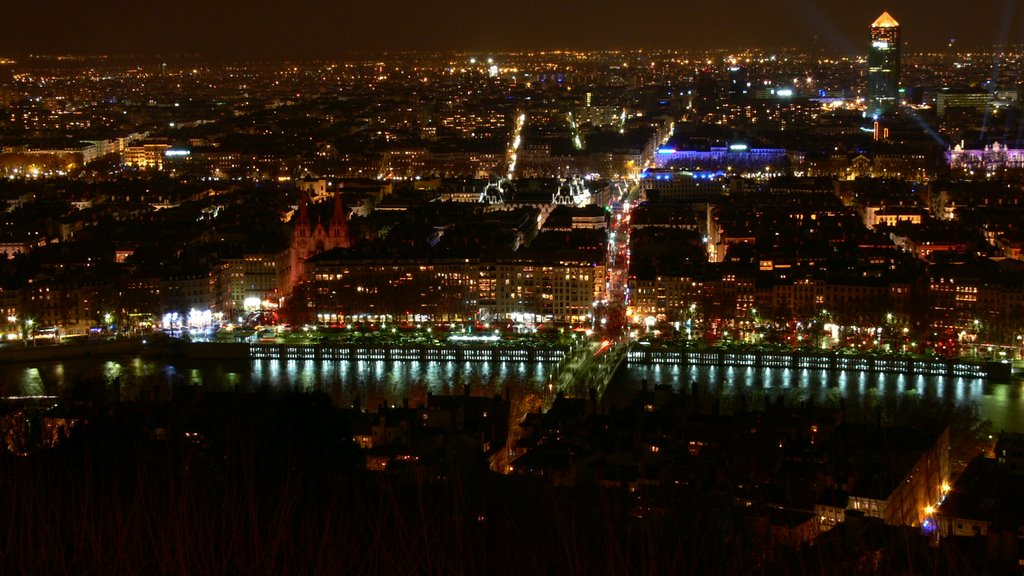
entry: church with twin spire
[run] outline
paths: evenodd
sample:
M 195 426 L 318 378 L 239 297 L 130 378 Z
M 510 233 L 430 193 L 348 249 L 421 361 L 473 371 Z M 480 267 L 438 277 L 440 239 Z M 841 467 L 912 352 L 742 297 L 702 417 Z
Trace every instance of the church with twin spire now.
M 335 248 L 349 248 L 351 244 L 348 215 L 340 191 L 335 191 L 333 197 L 333 208 L 329 222 L 325 227 L 322 219 L 318 217 L 314 225 L 311 218 L 309 196 L 303 191 L 299 204 L 290 249 L 290 268 L 288 293 L 305 279 L 305 262 L 311 257 Z

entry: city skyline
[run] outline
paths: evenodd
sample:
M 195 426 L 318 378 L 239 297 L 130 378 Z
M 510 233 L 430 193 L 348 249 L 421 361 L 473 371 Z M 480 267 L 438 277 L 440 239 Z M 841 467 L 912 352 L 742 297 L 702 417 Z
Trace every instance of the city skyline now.
M 264 1 L 127 5 L 115 0 L 87 8 L 15 6 L 3 12 L 0 37 L 0 511 L 0 573 L 468 573 L 921 574 L 1024 573 L 1024 147 L 1024 45 L 1016 4 L 844 5 L 809 2 L 706 4 L 519 3 L 500 7 L 448 0 L 418 11 L 408 0 L 331 8 L 298 1 L 273 10 Z
M 46 54 L 193 55 L 214 59 L 275 58 L 332 58 L 354 53 L 396 50 L 446 50 L 491 51 L 537 49 L 589 50 L 650 48 L 689 49 L 789 47 L 849 55 L 865 54 L 864 31 L 877 15 L 886 10 L 904 25 L 904 48 L 909 52 L 950 48 L 959 49 L 979 49 L 1024 42 L 1024 12 L 1012 2 L 991 2 L 980 8 L 943 0 L 924 10 L 906 0 L 849 4 L 785 2 L 768 6 L 761 3 L 708 4 L 676 6 L 651 2 L 624 4 L 610 0 L 545 5 L 528 2 L 513 11 L 509 6 L 454 0 L 429 13 L 404 0 L 390 3 L 385 9 L 375 5 L 323 6 L 301 1 L 284 9 L 265 1 L 242 4 L 223 2 L 213 7 L 187 0 L 172 5 L 129 5 L 120 1 L 97 6 L 16 4 L 10 7 L 0 37 L 0 55 Z

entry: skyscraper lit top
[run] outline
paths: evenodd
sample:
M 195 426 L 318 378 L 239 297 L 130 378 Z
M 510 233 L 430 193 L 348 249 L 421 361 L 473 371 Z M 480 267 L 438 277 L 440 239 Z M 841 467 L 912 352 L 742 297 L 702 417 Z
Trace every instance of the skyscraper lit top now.
M 872 28 L 898 28 L 899 24 L 888 12 L 884 12 L 872 23 Z
M 868 57 L 868 112 L 872 114 L 883 115 L 894 110 L 898 103 L 898 98 L 901 44 L 899 23 L 887 12 L 883 12 L 871 25 L 871 45 Z

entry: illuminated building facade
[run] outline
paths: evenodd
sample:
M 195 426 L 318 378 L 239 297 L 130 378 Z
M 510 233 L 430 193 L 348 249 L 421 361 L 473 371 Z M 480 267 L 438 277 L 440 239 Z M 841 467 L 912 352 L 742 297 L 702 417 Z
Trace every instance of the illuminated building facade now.
M 701 173 L 667 170 L 651 170 L 644 173 L 641 182 L 644 200 L 659 202 L 706 202 L 720 196 L 724 193 L 727 182 L 723 174 L 706 172 Z
M 947 112 L 953 109 L 969 109 L 979 114 L 984 113 L 992 104 L 994 100 L 993 94 L 985 90 L 963 89 L 953 89 L 945 88 L 936 94 L 936 113 L 939 118 L 947 119 Z
M 273 299 L 279 292 L 279 288 L 287 280 L 283 277 L 290 253 L 249 253 L 239 258 L 228 258 L 223 260 L 218 276 L 218 311 L 240 312 L 246 308 L 246 303 L 258 300 Z
M 290 266 L 289 281 L 282 291 L 286 294 L 305 277 L 305 264 L 307 259 L 315 255 L 336 248 L 348 248 L 350 243 L 347 212 L 342 201 L 340 193 L 336 192 L 334 196 L 334 206 L 330 222 L 326 227 L 319 221 L 314 225 L 310 219 L 308 198 L 304 195 L 300 200 L 290 251 Z
M 872 24 L 870 29 L 871 45 L 868 56 L 868 110 L 870 114 L 883 115 L 891 112 L 897 107 L 901 44 L 899 23 L 888 12 L 884 12 Z
M 306 306 L 318 322 L 329 323 L 349 322 L 360 319 L 418 321 L 460 321 L 470 318 L 499 318 L 534 323 L 553 321 L 577 325 L 591 322 L 594 302 L 605 298 L 605 266 L 590 259 L 574 261 L 551 259 L 541 261 L 532 259 L 485 262 L 475 259 L 432 260 L 428 259 L 393 260 L 349 259 L 344 252 L 333 251 L 309 260 L 307 272 Z
M 100 298 L 100 288 L 97 282 L 74 282 L 67 278 L 56 278 L 51 280 L 35 282 L 21 291 L 21 299 L 18 312 L 12 314 L 14 305 L 13 292 L 6 292 L 0 302 L 8 313 L 8 325 L 12 316 L 33 320 L 36 331 L 58 326 L 60 335 L 78 335 L 85 334 L 90 326 L 97 321 Z
M 216 302 L 216 275 L 205 271 L 195 271 L 197 272 L 178 275 L 165 279 L 163 294 L 163 313 L 177 313 L 182 317 L 186 317 L 190 311 L 195 310 L 201 311 L 213 309 Z
M 384 321 L 390 320 L 419 321 L 460 321 L 477 316 L 482 292 L 484 300 L 493 289 L 493 278 L 473 259 L 446 259 L 438 260 L 416 259 L 398 261 L 370 259 L 350 259 L 344 252 L 332 251 L 309 260 L 305 288 L 306 307 L 317 322 L 332 324 L 359 320 Z
M 679 150 L 672 148 L 659 148 L 653 161 L 656 168 L 667 168 L 700 172 L 713 172 L 720 171 L 745 175 L 785 172 L 788 160 L 787 150 L 783 148 L 749 148 L 744 144 L 733 144 L 729 146 L 711 147 L 706 150 Z
M 592 317 L 594 302 L 604 299 L 605 266 L 596 262 L 581 259 L 577 261 L 564 260 L 499 262 L 496 267 L 495 280 L 495 312 L 498 317 L 528 322 L 553 321 L 577 325 L 587 323 Z
M 136 144 L 129 145 L 123 149 L 122 156 L 125 165 L 143 169 L 152 169 L 161 170 L 163 167 L 165 152 L 171 147 L 164 142 L 148 141 Z
M 830 318 L 844 325 L 875 325 L 880 319 L 879 310 L 886 310 L 902 323 L 911 316 L 911 286 L 903 282 L 871 279 L 826 279 L 809 276 L 795 280 L 771 280 L 763 275 L 759 281 L 750 270 L 744 274 L 726 273 L 703 278 L 693 278 L 682 275 L 660 275 L 653 277 L 630 279 L 630 313 L 636 323 L 651 315 L 659 320 L 681 321 L 702 319 L 710 323 L 733 323 L 748 317 L 753 308 L 761 318 L 784 322 L 791 320 L 812 319 L 827 311 Z
M 649 317 L 653 317 L 670 321 L 684 321 L 691 318 L 697 310 L 706 315 L 702 301 L 706 295 L 703 285 L 688 276 L 657 276 L 645 278 L 630 278 L 630 286 L 631 304 L 629 312 L 634 322 L 638 323 Z M 730 319 L 735 316 L 735 307 L 730 307 L 727 314 Z
M 946 159 L 951 169 L 964 171 L 973 174 L 989 174 L 1001 169 L 1009 169 L 1018 170 L 1024 168 L 1024 149 L 1009 148 L 997 142 L 980 149 L 965 149 L 959 144 L 946 151 Z
M 928 295 L 930 328 L 940 339 L 949 337 L 964 346 L 1012 341 L 1020 334 L 1019 319 L 1024 312 L 1024 291 L 1021 281 L 1024 276 L 1019 264 L 1007 261 L 997 264 L 986 263 L 982 265 L 959 264 L 937 265 L 930 269 Z

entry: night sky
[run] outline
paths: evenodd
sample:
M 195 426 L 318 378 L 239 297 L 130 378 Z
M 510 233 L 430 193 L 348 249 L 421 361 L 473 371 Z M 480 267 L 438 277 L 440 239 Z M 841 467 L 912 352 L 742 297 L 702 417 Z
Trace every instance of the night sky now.
M 989 47 L 1002 41 L 1024 43 L 1024 8 L 1015 0 L 898 0 L 880 1 L 795 0 L 675 1 L 629 0 L 371 0 L 179 0 L 151 1 L 7 0 L 0 12 L 0 56 L 29 53 L 48 54 L 199 54 L 207 58 L 336 57 L 354 52 L 415 49 L 450 49 L 480 51 L 543 49 L 783 47 L 816 48 L 843 54 L 864 54 L 868 24 L 885 9 L 901 23 L 909 50 L 943 48 L 953 36 L 961 48 Z

